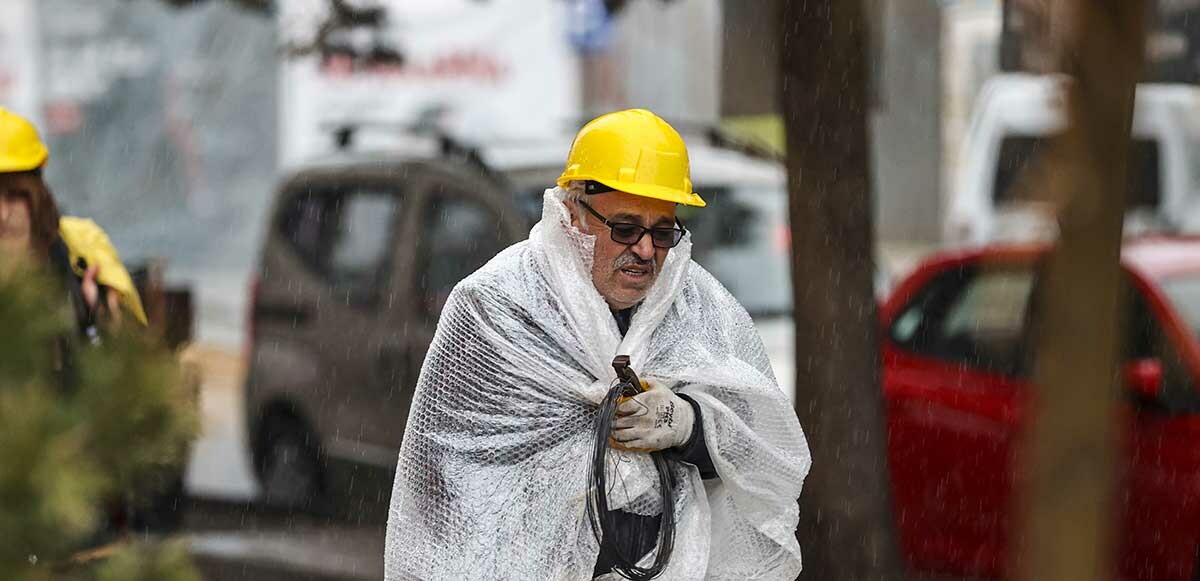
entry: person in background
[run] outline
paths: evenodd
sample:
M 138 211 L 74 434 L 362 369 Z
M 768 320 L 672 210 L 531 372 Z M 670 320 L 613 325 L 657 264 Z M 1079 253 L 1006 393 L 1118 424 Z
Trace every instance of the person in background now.
M 45 270 L 61 284 L 81 335 L 90 342 L 98 341 L 104 329 L 119 326 L 127 315 L 141 324 L 146 324 L 146 316 L 134 283 L 104 231 L 91 220 L 60 215 L 57 203 L 43 177 L 43 170 L 50 153 L 30 121 L 0 107 L 0 277 L 18 276 L 32 268 Z

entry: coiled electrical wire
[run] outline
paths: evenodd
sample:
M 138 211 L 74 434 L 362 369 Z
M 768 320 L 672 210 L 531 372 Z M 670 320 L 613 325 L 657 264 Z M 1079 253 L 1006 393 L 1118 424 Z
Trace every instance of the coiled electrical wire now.
M 643 555 L 628 555 L 625 548 L 637 545 L 619 528 L 617 512 L 608 510 L 607 493 L 609 489 L 606 477 L 606 461 L 610 447 L 609 440 L 613 421 L 621 398 L 636 395 L 639 391 L 628 383 L 618 381 L 608 392 L 602 403 L 597 417 L 589 482 L 589 497 L 587 512 L 595 536 L 601 547 L 608 546 L 615 557 L 614 571 L 623 577 L 635 581 L 644 581 L 653 579 L 662 573 L 670 559 L 675 539 L 674 482 L 669 463 L 661 451 L 650 453 L 659 477 L 662 500 L 655 562 L 648 568 L 637 567 L 637 562 Z M 641 530 L 633 534 L 641 538 Z

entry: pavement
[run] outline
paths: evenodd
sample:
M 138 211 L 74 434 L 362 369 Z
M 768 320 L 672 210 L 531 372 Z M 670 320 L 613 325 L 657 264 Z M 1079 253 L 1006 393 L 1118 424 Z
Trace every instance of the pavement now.
M 191 552 L 206 579 L 217 581 L 329 581 L 336 580 L 359 581 L 382 579 L 384 536 L 383 518 L 344 520 L 301 513 L 282 512 L 258 505 L 259 490 L 251 469 L 242 392 L 245 365 L 241 353 L 219 345 L 201 343 L 187 348 L 183 360 L 200 368 L 202 375 L 201 395 L 202 431 L 186 470 L 185 486 L 191 499 L 185 506 L 184 528 L 179 535 L 190 544 Z M 386 511 L 386 505 L 371 510 Z
M 190 545 L 192 555 L 207 579 L 217 581 L 257 581 L 261 579 L 286 579 L 290 581 L 324 581 L 329 580 L 362 581 L 383 579 L 384 525 L 366 526 L 333 520 L 306 514 L 275 511 L 257 505 L 193 499 L 187 507 L 184 537 Z
M 230 501 L 250 501 L 257 498 L 259 490 L 252 471 L 246 431 L 243 386 L 245 362 L 240 352 L 212 344 L 201 344 L 188 347 L 182 357 L 185 363 L 197 366 L 201 374 L 200 404 L 202 420 L 201 435 L 194 445 L 192 455 L 185 476 L 185 486 L 191 495 Z

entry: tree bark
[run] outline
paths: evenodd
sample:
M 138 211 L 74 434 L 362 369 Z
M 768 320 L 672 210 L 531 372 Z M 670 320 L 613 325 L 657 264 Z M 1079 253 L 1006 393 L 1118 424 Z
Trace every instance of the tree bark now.
M 1053 170 L 1043 185 L 1052 197 L 1048 206 L 1059 227 L 1059 242 L 1048 258 L 1039 303 L 1044 310 L 1038 324 L 1037 350 L 1030 418 L 1022 448 L 1024 471 L 1016 499 L 1021 516 L 1012 567 L 1017 579 L 1112 579 L 1115 574 L 1119 432 L 1118 384 L 1120 251 L 1126 192 L 1127 162 L 1135 88 L 1142 61 L 1144 37 L 1142 0 L 1074 1 L 1063 16 L 1074 21 L 1052 23 L 1072 32 L 1064 36 L 1063 67 L 1073 78 L 1068 91 L 1068 129 L 1053 147 Z
M 814 463 L 800 501 L 800 523 L 797 533 L 804 555 L 804 579 L 827 581 L 899 578 L 901 569 L 896 548 L 885 451 L 886 447 L 879 370 L 878 326 L 873 286 L 874 250 L 868 117 L 870 113 L 866 59 L 868 31 L 862 0 L 785 0 L 781 3 L 779 36 L 782 102 L 787 141 L 796 336 L 796 411 L 808 435 Z

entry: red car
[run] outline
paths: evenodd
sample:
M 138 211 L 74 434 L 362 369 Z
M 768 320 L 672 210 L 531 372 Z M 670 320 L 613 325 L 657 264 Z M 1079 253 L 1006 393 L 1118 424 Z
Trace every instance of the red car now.
M 882 308 L 884 379 L 887 412 L 889 461 L 901 547 L 914 572 L 1003 579 L 1014 518 L 1010 513 L 1016 438 L 1024 420 L 1033 359 L 1031 321 L 1038 320 L 1036 300 L 1039 264 L 1046 247 L 998 247 L 941 255 L 928 260 L 896 288 Z M 1148 238 L 1125 243 L 1122 261 L 1127 290 L 1120 305 L 1127 320 L 1123 349 L 1126 390 L 1124 421 L 1126 485 L 1120 523 L 1120 577 L 1129 580 L 1200 580 L 1197 568 L 1200 529 L 1200 239 Z

